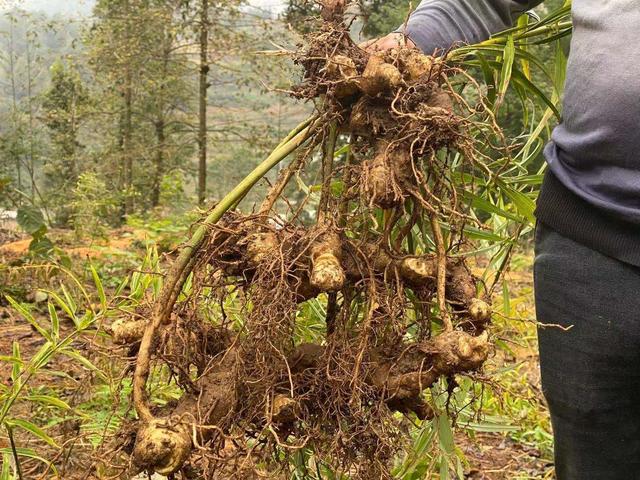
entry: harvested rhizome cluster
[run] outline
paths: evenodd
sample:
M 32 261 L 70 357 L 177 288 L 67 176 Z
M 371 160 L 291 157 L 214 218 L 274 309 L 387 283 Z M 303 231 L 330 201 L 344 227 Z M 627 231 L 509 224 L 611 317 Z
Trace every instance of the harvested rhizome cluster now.
M 316 465 L 359 479 L 388 478 L 399 449 L 405 447 L 411 420 L 431 418 L 430 389 L 437 381 L 478 371 L 491 353 L 487 329 L 491 315 L 487 294 L 465 262 L 463 224 L 473 221 L 462 203 L 466 174 L 489 175 L 485 145 L 502 137 L 477 92 L 473 106 L 459 92 L 455 78 L 474 81 L 442 58 L 434 59 L 408 47 L 370 53 L 352 43 L 339 6 L 324 7 L 323 21 L 296 62 L 304 66 L 305 76 L 293 95 L 316 102 L 317 112 L 309 126 L 307 138 L 273 185 L 262 206 L 251 214 L 228 211 L 216 225 L 209 225 L 206 238 L 191 257 L 188 295 L 176 303 L 177 292 L 171 293 L 166 320 L 139 354 L 135 382 L 146 382 L 150 362 L 165 365 L 185 394 L 173 404 L 157 409 L 136 405 L 140 419 L 122 449 L 131 454 L 130 469 L 170 474 L 181 471 L 184 478 L 275 478 L 286 475 L 290 458 L 312 455 Z M 300 209 L 289 204 L 289 214 L 275 214 L 274 206 L 295 174 L 313 165 L 315 158 L 321 180 L 315 225 L 301 220 Z M 122 322 L 112 327 L 115 340 L 129 344 L 134 355 L 146 324 Z M 302 317 L 314 314 L 321 320 L 312 333 L 301 331 Z M 341 156 L 334 152 L 348 141 L 349 146 Z M 416 251 L 416 235 L 423 240 Z

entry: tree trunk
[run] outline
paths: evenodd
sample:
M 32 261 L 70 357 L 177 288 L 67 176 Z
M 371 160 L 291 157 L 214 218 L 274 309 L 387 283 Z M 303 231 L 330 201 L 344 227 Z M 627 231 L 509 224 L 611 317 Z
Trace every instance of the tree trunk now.
M 132 184 L 132 154 L 131 150 L 132 146 L 132 90 L 130 74 L 127 72 L 126 76 L 124 94 L 124 106 L 122 132 L 122 150 L 123 176 L 125 196 L 123 213 L 126 215 L 131 213 L 133 209 L 133 198 L 131 194 Z
M 131 59 L 127 58 L 124 67 L 124 84 L 122 88 L 123 106 L 121 129 L 121 147 L 123 180 L 122 189 L 125 195 L 122 207 L 122 217 L 123 217 L 133 212 L 133 202 L 132 191 L 133 177 L 132 132 L 133 128 L 132 119 L 133 89 L 132 82 L 133 84 Z M 125 24 L 124 39 L 131 42 L 132 36 L 132 22 L 135 20 L 132 18 L 129 1 L 124 1 L 124 10 Z
M 156 136 L 156 143 L 155 168 L 151 199 L 152 207 L 157 207 L 160 202 L 160 188 L 164 171 L 164 161 L 165 139 L 165 122 L 162 114 L 155 124 Z
M 199 86 L 199 122 L 198 137 L 199 157 L 198 180 L 198 200 L 199 204 L 203 204 L 206 197 L 206 187 L 207 183 L 206 179 L 207 169 L 207 98 L 209 65 L 208 60 L 208 49 L 209 19 L 208 14 L 209 4 L 209 0 L 202 0 L 200 16 L 200 63 Z
M 34 128 L 33 103 L 32 87 L 33 82 L 32 73 L 32 63 L 29 31 L 27 31 L 25 41 L 27 72 L 27 100 L 28 114 L 29 136 L 29 160 L 27 169 L 30 177 L 30 197 L 32 204 L 35 204 L 36 189 L 35 178 L 35 156 L 34 137 L 35 133 Z
M 155 168 L 151 199 L 152 207 L 157 207 L 160 202 L 160 194 L 162 178 L 164 174 L 165 166 L 164 167 L 166 143 L 166 121 L 165 117 L 166 101 L 166 93 L 165 82 L 169 74 L 169 61 L 171 53 L 172 40 L 170 33 L 166 32 L 164 36 L 164 46 L 162 54 L 162 67 L 161 71 L 162 77 L 162 83 L 160 87 L 157 105 L 157 118 L 155 122 L 156 143 Z
M 17 129 L 17 123 L 16 119 L 17 113 L 17 98 L 14 55 L 15 55 L 14 30 L 12 18 L 10 18 L 9 24 L 10 28 L 9 61 L 10 75 L 12 95 L 12 119 L 14 136 Z M 20 153 L 15 151 L 15 146 L 12 144 L 12 152 L 15 152 L 15 158 L 17 175 L 17 186 L 18 190 L 22 190 L 21 166 L 20 157 Z M 18 197 L 20 204 L 21 202 L 20 196 Z

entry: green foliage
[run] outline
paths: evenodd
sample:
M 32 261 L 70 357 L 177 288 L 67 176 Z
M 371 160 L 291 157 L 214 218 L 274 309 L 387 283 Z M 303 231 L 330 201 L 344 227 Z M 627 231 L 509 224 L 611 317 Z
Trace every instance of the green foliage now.
M 383 0 L 370 0 L 363 2 L 364 24 L 363 32 L 367 37 L 372 38 L 383 36 L 401 27 L 409 16 L 411 6 L 415 8 L 419 3 L 415 1 L 405 0 L 393 0 L 389 1 Z
M 162 180 L 160 184 L 159 201 L 160 205 L 166 206 L 170 211 L 179 212 L 183 212 L 187 207 L 189 202 L 185 192 L 186 177 L 183 171 L 179 169 L 175 169 L 162 176 Z
M 12 436 L 16 446 L 0 449 L 3 463 L 0 478 L 18 478 L 17 468 L 29 459 L 37 461 L 55 475 L 59 475 L 69 455 L 75 454 L 76 442 L 64 443 L 60 437 L 60 428 L 67 424 L 77 425 L 78 433 L 88 442 L 81 447 L 86 452 L 103 447 L 108 438 L 116 433 L 125 420 L 131 420 L 133 415 L 130 403 L 131 381 L 121 379 L 122 365 L 119 359 L 99 354 L 86 348 L 86 343 L 102 344 L 104 325 L 126 312 L 132 312 L 159 293 L 162 281 L 157 250 L 150 246 L 137 262 L 135 271 L 124 278 L 117 278 L 115 288 L 109 286 L 102 272 L 91 264 L 86 265 L 85 271 L 76 267 L 76 274 L 57 264 L 66 281 L 54 289 L 44 289 L 39 291 L 45 298 L 44 307 L 19 301 L 8 295 L 4 296 L 11 309 L 32 328 L 40 344 L 36 349 L 30 348 L 32 342 L 26 339 L 24 348 L 18 340 L 14 341 L 9 352 L 1 352 L 0 362 L 11 367 L 10 380 L 0 385 L 0 442 L 5 442 L 5 437 Z M 156 371 L 152 377 L 151 397 L 154 404 L 163 405 L 178 398 L 180 391 L 170 379 L 170 371 Z
M 43 405 L 56 411 L 66 412 L 71 409 L 65 400 L 46 394 L 42 394 L 40 388 L 32 386 L 35 380 L 40 376 L 61 373 L 48 368 L 56 357 L 65 356 L 102 376 L 99 369 L 77 349 L 74 343 L 79 337 L 90 329 L 96 321 L 103 317 L 106 311 L 106 303 L 102 301 L 100 310 L 96 310 L 90 305 L 82 311 L 69 295 L 67 289 L 63 287 L 62 296 L 52 291 L 46 292 L 49 298 L 48 310 L 49 314 L 48 324 L 44 324 L 35 317 L 30 306 L 20 303 L 9 296 L 6 297 L 11 306 L 25 319 L 42 338 L 45 343 L 28 359 L 23 357 L 19 343 L 14 341 L 11 355 L 3 356 L 1 360 L 12 365 L 11 382 L 8 386 L 3 386 L 0 390 L 0 425 L 11 437 L 15 429 L 20 429 L 57 450 L 61 448 L 44 428 L 29 420 L 13 416 L 12 412 L 20 405 L 26 404 Z M 14 465 L 19 468 L 21 456 L 35 458 L 46 464 L 56 473 L 56 466 L 30 449 L 13 449 L 3 452 L 13 455 Z M 61 333 L 57 309 L 64 311 L 72 321 L 74 326 L 69 332 Z M 90 301 L 87 293 L 76 277 L 71 276 L 72 282 L 79 286 L 86 299 Z M 97 289 L 101 290 L 100 278 L 94 277 Z
M 73 226 L 78 237 L 105 237 L 108 226 L 117 222 L 119 211 L 120 198 L 107 188 L 106 183 L 91 171 L 80 174 L 71 194 L 71 201 L 67 203 L 70 215 L 70 221 Z
M 44 167 L 45 183 L 49 204 L 52 208 L 57 225 L 65 226 L 69 225 L 71 215 L 67 201 L 69 192 L 75 185 L 79 178 L 81 165 L 80 165 L 83 146 L 79 142 L 79 133 L 89 102 L 89 98 L 78 71 L 73 65 L 67 65 L 58 59 L 52 66 L 50 70 L 51 78 L 51 85 L 48 90 L 43 96 L 42 105 L 44 112 L 44 124 L 49 128 L 52 147 L 50 157 Z
M 42 211 L 38 208 L 32 205 L 26 205 L 19 208 L 17 212 L 17 221 L 19 226 L 27 233 L 33 237 L 29 246 L 29 252 L 37 257 L 44 258 L 49 258 L 54 251 L 55 247 L 51 240 L 46 236 L 48 229 Z
M 65 61 L 51 68 L 51 84 L 41 101 L 57 165 L 48 176 L 51 181 L 47 196 L 60 220 L 67 215 L 79 236 L 107 236 L 109 225 L 119 222 L 127 197 L 135 206 L 127 218 L 128 225 L 148 231 L 144 246 L 157 245 L 161 251 L 174 249 L 196 216 L 179 215 L 187 207 L 193 136 L 190 98 L 194 71 L 181 40 L 193 39 L 194 28 L 180 2 L 132 2 L 121 0 L 100 0 L 94 25 L 86 37 L 92 60 L 92 73 Z M 98 339 L 94 327 L 155 298 L 163 284 L 157 248 L 149 248 L 140 267 L 124 280 L 119 277 L 112 259 L 102 268 L 87 267 L 85 279 L 72 277 L 73 287 L 47 290 L 46 323 L 37 313 L 37 308 L 11 298 L 6 299 L 43 340 L 43 351 L 25 359 L 18 343 L 4 360 L 12 364 L 12 385 L 0 388 L 2 423 L 6 431 L 30 436 L 51 449 L 57 441 L 49 427 L 69 418 L 79 419 L 93 446 L 101 443 L 104 433 L 113 433 L 130 414 L 128 399 L 131 384 L 114 381 L 120 372 L 107 362 L 85 357 L 74 343 L 87 333 Z M 566 11 L 539 23 L 520 22 L 519 27 L 484 44 L 461 50 L 454 59 L 485 83 L 490 107 L 518 146 L 513 164 L 490 181 L 463 175 L 452 180 L 480 184 L 482 194 L 465 196 L 472 215 L 489 227 L 483 230 L 466 227 L 467 236 L 478 240 L 478 251 L 491 257 L 484 279 L 490 289 L 492 276 L 504 266 L 519 238 L 532 229 L 534 199 L 541 180 L 540 154 L 557 112 L 566 59 L 556 32 L 567 35 Z M 445 404 L 447 385 L 437 385 L 430 394 L 437 408 L 436 419 L 415 424 L 412 448 L 398 461 L 395 478 L 459 478 L 466 461 L 455 442 L 457 432 L 498 432 L 538 446 L 547 456 L 551 446 L 548 419 L 540 417 L 541 407 L 518 366 L 509 365 L 495 374 L 517 393 L 497 391 L 481 394 L 469 379 L 462 379 L 450 405 Z M 219 197 L 251 169 L 258 154 L 287 128 L 284 124 L 301 113 L 282 102 L 274 116 L 275 96 L 259 95 L 236 86 L 238 78 L 266 77 L 263 59 L 253 59 L 257 72 L 247 68 L 249 57 L 222 55 L 210 97 L 215 103 L 211 173 L 214 179 L 211 190 Z M 60 390 L 35 386 L 33 380 L 48 370 L 59 354 L 95 374 L 90 397 L 73 408 Z M 26 171 L 31 148 L 21 138 L 30 134 L 27 110 L 17 111 L 0 139 L 0 152 L 7 177 L 21 189 L 27 182 L 13 178 Z M 405 19 L 407 1 L 376 2 L 365 4 L 368 34 L 374 36 L 396 28 Z M 296 324 L 296 342 L 318 342 L 324 337 L 326 298 L 319 298 L 302 305 Z M 347 478 L 316 462 L 312 451 L 304 448 L 291 457 L 292 478 Z M 21 207 L 19 222 L 34 238 L 34 253 L 49 251 L 45 215 L 37 207 Z M 180 394 L 162 370 L 151 381 L 154 403 L 164 405 Z M 417 224 L 405 242 L 410 252 L 431 250 L 432 241 Z M 301 176 L 298 182 L 300 203 L 309 196 L 312 210 L 318 180 Z M 13 413 L 17 404 L 35 405 L 46 410 L 47 425 L 41 417 L 25 419 Z M 224 312 L 241 327 L 246 312 L 240 311 L 232 296 Z M 533 37 L 546 28 L 555 39 L 551 49 L 538 46 Z M 133 214 L 159 204 L 172 213 L 159 218 Z M 504 316 L 518 308 L 506 285 L 502 283 Z M 14 450 L 2 449 L 3 463 L 0 479 L 9 477 Z M 17 447 L 18 456 L 47 462 L 38 451 Z M 220 48 L 231 50 L 238 35 L 220 36 Z M 212 303 L 201 308 L 206 319 L 219 315 L 219 306 Z M 132 161 L 132 184 L 125 183 L 123 175 L 127 159 Z M 284 89 L 291 80 L 288 69 L 286 78 L 268 77 Z M 257 111 L 263 117 L 258 124 L 241 121 Z M 259 189 L 244 200 L 247 207 L 261 198 Z M 70 333 L 60 326 L 65 316 L 74 324 Z M 530 329 L 521 332 L 528 343 L 533 335 Z M 450 427 L 453 416 L 458 418 L 458 428 Z M 100 102 L 89 103 L 89 96 L 100 98 Z M 334 193 L 340 195 L 340 185 L 335 184 Z M 237 105 L 255 105 L 241 110 Z M 85 119 L 84 109 L 92 109 Z M 484 411 L 482 420 L 475 414 Z

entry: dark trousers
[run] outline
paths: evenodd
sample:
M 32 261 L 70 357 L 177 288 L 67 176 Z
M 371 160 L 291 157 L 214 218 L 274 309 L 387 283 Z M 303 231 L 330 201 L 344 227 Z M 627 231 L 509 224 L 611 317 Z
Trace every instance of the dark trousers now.
M 562 236 L 545 225 L 538 224 L 534 273 L 537 317 L 541 324 L 558 324 L 572 329 L 565 331 L 551 327 L 540 327 L 538 332 L 543 390 L 550 409 L 555 441 L 555 461 L 557 480 L 640 479 L 640 269 L 611 258 Z

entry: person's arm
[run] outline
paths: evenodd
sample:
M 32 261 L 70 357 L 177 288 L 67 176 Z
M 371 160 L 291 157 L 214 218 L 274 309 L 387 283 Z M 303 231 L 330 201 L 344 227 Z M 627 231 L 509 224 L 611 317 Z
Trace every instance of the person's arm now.
M 430 54 L 446 51 L 457 44 L 464 43 L 473 44 L 487 39 L 493 34 L 512 26 L 519 15 L 541 3 L 544 0 L 423 0 L 410 16 L 406 25 L 406 30 L 404 25 L 395 32 L 368 45 L 367 48 L 380 49 L 391 48 L 397 46 L 404 33 L 407 37 L 409 45 L 417 47 L 425 53 Z

